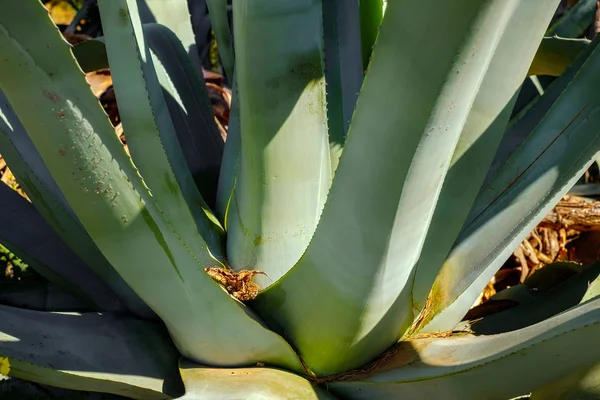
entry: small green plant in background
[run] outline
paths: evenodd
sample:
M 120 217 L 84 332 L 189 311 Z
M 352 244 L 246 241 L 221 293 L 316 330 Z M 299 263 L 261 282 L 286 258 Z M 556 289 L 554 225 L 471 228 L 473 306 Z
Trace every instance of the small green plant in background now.
M 203 80 L 187 55 L 191 32 L 173 15 L 187 15 L 187 1 L 166 3 L 129 0 L 98 0 L 104 37 L 71 47 L 65 42 L 39 1 L 7 0 L 0 17 L 0 151 L 30 199 L 31 204 L 7 188 L 0 188 L 2 239 L 48 281 L 41 297 L 39 287 L 21 293 L 20 304 L 0 305 L 0 374 L 73 390 L 108 393 L 139 399 L 234 399 L 238 398 L 315 399 L 497 398 L 599 395 L 595 379 L 600 350 L 594 345 L 600 332 L 599 263 L 573 271 L 572 266 L 550 265 L 544 268 L 552 280 L 528 280 L 505 293 L 513 308 L 473 321 L 460 321 L 495 272 L 512 251 L 578 179 L 600 153 L 600 58 L 599 41 L 569 42 L 542 38 L 559 0 L 460 0 L 448 2 L 398 0 L 389 4 L 324 0 L 233 0 L 233 36 L 227 18 L 227 0 L 207 1 L 223 68 L 234 89 L 226 144 L 217 130 Z M 129 156 L 83 76 L 91 64 L 110 67 Z M 559 75 L 535 107 L 510 121 L 523 79 L 542 68 Z M 144 3 L 159 23 L 143 22 Z

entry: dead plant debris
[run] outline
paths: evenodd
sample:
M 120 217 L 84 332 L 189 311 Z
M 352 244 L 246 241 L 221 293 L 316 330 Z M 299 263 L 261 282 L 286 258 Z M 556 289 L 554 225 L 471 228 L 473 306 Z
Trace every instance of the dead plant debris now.
M 218 267 L 207 267 L 205 270 L 211 278 L 221 285 L 224 289 L 237 299 L 241 301 L 246 301 L 253 300 L 258 294 L 261 287 L 252 281 L 252 278 L 257 275 L 263 275 L 268 276 L 265 272 L 254 270 L 243 270 L 236 272 L 232 270 L 229 271 Z
M 566 195 L 561 200 L 529 234 L 517 247 L 510 258 L 488 283 L 471 309 L 468 316 L 476 315 L 481 316 L 500 311 L 509 304 L 494 304 L 493 307 L 484 308 L 480 307 L 492 298 L 496 293 L 522 283 L 537 271 L 548 264 L 565 261 L 573 262 L 584 265 L 588 265 L 600 259 L 600 252 L 597 244 L 600 239 L 600 201 L 592 201 L 576 196 Z

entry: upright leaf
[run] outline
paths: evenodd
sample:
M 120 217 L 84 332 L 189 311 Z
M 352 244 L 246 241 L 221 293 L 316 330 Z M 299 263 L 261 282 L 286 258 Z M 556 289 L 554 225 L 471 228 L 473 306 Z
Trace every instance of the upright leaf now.
M 147 39 L 153 64 L 157 74 L 181 150 L 183 156 L 203 199 L 212 207 L 215 203 L 219 174 L 223 155 L 224 143 L 215 123 L 213 111 L 203 77 L 196 74 L 188 57 L 177 38 L 171 30 L 159 24 L 144 24 L 144 34 Z
M 483 79 L 504 31 L 511 28 L 511 18 L 518 2 L 501 0 L 485 2 L 470 0 L 446 2 L 404 0 L 389 3 L 349 131 L 344 150 L 328 199 L 312 242 L 299 262 L 289 273 L 259 296 L 257 306 L 262 316 L 286 333 L 308 366 L 317 374 L 330 374 L 362 365 L 396 342 L 401 334 L 409 328 L 413 318 L 410 298 L 413 273 L 456 145 L 464 128 Z M 434 29 L 425 36 L 414 34 L 424 26 Z
M 107 284 L 112 292 L 117 295 L 132 313 L 144 319 L 155 319 L 156 315 L 125 282 L 98 249 L 67 202 L 17 116 L 3 93 L 0 90 L 0 152 L 10 166 L 11 170 L 39 213 L 55 232 L 82 261 L 77 261 L 68 251 L 57 248 L 54 256 L 59 258 L 54 266 L 59 269 L 52 272 L 48 269 L 41 271 L 42 266 L 38 263 L 38 269 L 49 280 L 75 291 L 81 291 L 80 287 L 86 287 L 90 296 L 104 296 L 105 290 L 100 282 L 94 282 L 93 272 Z M 47 243 L 51 243 L 53 239 L 49 239 Z M 44 231 L 43 225 L 39 230 Z M 67 258 L 60 258 L 61 254 Z
M 507 28 L 501 35 L 490 65 L 485 74 L 453 155 L 450 168 L 444 182 L 421 255 L 418 262 L 412 290 L 413 303 L 417 313 L 422 310 L 432 285 L 439 271 L 466 219 L 470 209 L 478 193 L 504 133 L 522 81 L 538 47 L 547 24 L 558 2 L 554 0 L 529 0 L 513 2 L 514 9 L 508 9 L 510 21 Z
M 209 267 L 215 263 L 214 258 L 222 259 L 220 235 L 222 230 L 197 188 L 184 158 L 152 59 L 149 40 L 145 37 L 135 4 L 130 1 L 120 0 L 116 1 L 101 1 L 99 5 L 104 27 L 107 52 L 124 132 L 133 161 L 152 193 L 164 216 L 178 234 L 182 243 L 193 253 L 202 267 Z
M 330 185 L 331 173 L 329 155 L 323 51 L 322 0 L 283 0 L 275 2 L 268 0 L 233 0 L 236 61 L 236 78 L 239 96 L 241 139 L 240 159 L 235 191 L 228 212 L 228 232 L 227 251 L 228 259 L 234 269 L 251 267 L 265 271 L 270 278 L 256 278 L 264 286 L 273 282 L 287 272 L 300 258 L 314 232 Z
M 239 96 L 234 76 L 234 82 L 232 90 L 232 97 L 230 109 L 226 142 L 222 160 L 216 199 L 216 209 L 215 211 L 225 230 L 229 229 L 228 218 L 228 212 L 231 202 L 239 169 L 239 165 L 241 140 L 240 136 L 241 134 L 239 106 Z
M 180 232 L 176 233 L 125 152 L 101 106 L 91 92 L 67 45 L 40 3 L 10 0 L 0 15 L 0 53 L 8 55 L 0 59 L 0 87 L 6 94 L 51 173 L 74 211 L 101 251 L 123 278 L 163 320 L 180 352 L 188 358 L 211 365 L 245 366 L 261 362 L 298 371 L 303 370 L 294 352 L 282 338 L 267 329 L 242 305 L 229 296 L 203 271 L 197 257 L 182 242 Z M 122 24 L 129 20 L 128 8 L 123 1 L 106 0 L 104 4 L 116 4 L 116 12 L 123 16 Z M 43 34 L 34 37 L 27 26 L 20 23 L 22 17 L 32 21 Z
M 327 107 L 332 173 L 336 169 L 353 113 L 355 108 L 357 97 L 361 87 L 363 76 L 363 65 L 361 57 L 360 36 L 360 17 L 358 1 L 354 0 L 343 2 L 332 0 L 323 0 L 323 27 L 325 50 L 325 67 L 327 86 Z
M 361 33 L 362 55 L 363 66 L 366 69 L 369 65 L 374 45 L 376 41 L 384 12 L 383 5 L 383 0 L 358 0 L 360 7 L 360 25 Z
M 600 77 L 596 72 L 600 66 L 600 50 L 596 47 L 574 78 L 529 136 L 511 156 L 491 181 L 487 183 L 477 197 L 466 223 L 434 284 L 428 300 L 432 307 L 423 316 L 420 326 L 431 321 L 423 331 L 450 330 L 462 318 L 489 280 L 505 261 L 513 250 L 574 184 L 596 158 L 600 148 L 600 136 L 595 128 L 600 122 L 600 97 L 596 95 L 600 87 Z
M 583 34 L 592 22 L 597 5 L 596 0 L 579 0 L 558 20 L 549 28 L 546 34 L 548 36 L 555 35 L 563 37 L 574 38 L 578 37 Z
M 215 35 L 218 47 L 219 55 L 225 71 L 226 76 L 230 82 L 232 82 L 234 73 L 235 63 L 233 47 L 227 8 L 228 4 L 228 0 L 205 0 L 209 10 L 210 19 L 213 31 Z

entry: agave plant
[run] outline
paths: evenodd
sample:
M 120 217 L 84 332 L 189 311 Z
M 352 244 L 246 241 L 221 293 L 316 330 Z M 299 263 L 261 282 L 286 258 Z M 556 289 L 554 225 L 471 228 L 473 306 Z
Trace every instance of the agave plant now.
M 193 399 L 404 399 L 409 398 L 504 399 L 533 392 L 538 398 L 599 393 L 595 378 L 600 355 L 596 341 L 600 331 L 599 264 L 583 268 L 563 264 L 545 267 L 545 276 L 510 289 L 503 296 L 518 305 L 475 322 L 461 323 L 464 315 L 512 250 L 575 183 L 600 152 L 600 52 L 598 42 L 543 39 L 559 0 L 411 0 L 377 1 L 291 0 L 233 0 L 233 34 L 227 20 L 227 0 L 207 0 L 223 66 L 234 92 L 226 144 L 216 129 L 203 82 L 176 33 L 161 23 L 142 23 L 136 0 L 99 0 L 104 37 L 72 47 L 65 42 L 38 0 L 3 0 L 0 23 L 0 151 L 32 202 L 0 186 L 2 242 L 47 279 L 49 283 L 2 288 L 0 312 L 0 374 L 48 385 L 146 399 L 188 398 Z M 85 79 L 86 64 L 110 66 L 130 158 Z M 521 85 L 529 70 L 560 74 L 534 106 L 510 119 Z

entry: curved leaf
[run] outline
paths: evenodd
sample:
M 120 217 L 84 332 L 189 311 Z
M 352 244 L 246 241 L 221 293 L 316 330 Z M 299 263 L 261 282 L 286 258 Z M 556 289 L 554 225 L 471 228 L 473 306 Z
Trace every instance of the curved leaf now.
M 436 207 L 418 263 L 412 287 L 412 300 L 415 313 L 420 313 L 424 306 L 432 285 L 467 217 L 470 209 L 475 200 L 504 133 L 522 81 L 553 11 L 552 5 L 556 6 L 557 1 L 539 0 L 516 1 L 506 29 L 501 35 L 489 67 L 484 76 L 453 154 L 449 170 L 442 187 Z
M 103 311 L 126 312 L 125 308 L 113 291 L 74 254 L 61 240 L 30 203 L 6 185 L 0 184 L 0 242 L 5 245 L 32 268 L 50 281 L 57 283 L 79 297 L 88 305 Z
M 413 318 L 410 298 L 413 273 L 456 145 L 502 33 L 510 27 L 509 21 L 517 2 L 465 0 L 441 3 L 430 1 L 405 1 L 389 3 L 349 131 L 343 154 L 318 227 L 310 245 L 296 266 L 278 282 L 259 295 L 257 305 L 259 313 L 274 326 L 280 325 L 310 369 L 318 375 L 335 373 L 364 364 L 395 343 L 410 326 Z M 406 32 L 417 32 L 423 25 L 434 29 L 424 37 Z
M 546 87 L 544 95 L 532 100 L 523 110 L 524 112 L 517 115 L 512 118 L 506 131 L 484 182 L 484 188 L 502 167 L 510 156 L 525 140 L 545 116 L 557 100 L 563 93 L 565 89 L 571 82 L 582 66 L 600 43 L 600 38 L 597 38 L 586 46 L 571 65 L 567 69 L 563 74 Z
M 214 121 L 214 116 L 203 78 L 199 78 L 195 72 L 189 59 L 176 36 L 167 28 L 158 24 L 144 24 L 144 33 L 150 49 L 152 59 L 175 130 L 179 145 L 196 185 L 199 189 L 203 199 L 212 207 L 215 203 L 216 193 L 224 147 L 224 143 Z
M 165 101 L 160 83 L 155 70 L 148 39 L 144 35 L 135 4 L 130 0 L 100 1 L 99 6 L 103 23 L 109 61 L 124 132 L 132 158 L 165 218 L 180 237 L 180 241 L 193 253 L 201 267 L 213 266 L 221 257 L 221 228 L 196 187 L 186 163 Z
M 383 0 L 358 0 L 360 8 L 360 23 L 362 52 L 362 59 L 365 71 L 369 65 L 374 45 L 375 45 L 379 29 L 384 13 Z
M 543 39 L 530 67 L 527 75 L 543 75 L 558 76 L 562 74 L 566 69 L 586 47 L 591 41 L 587 39 L 574 39 L 556 37 L 547 37 Z
M 294 352 L 283 339 L 260 324 L 245 307 L 229 296 L 200 268 L 197 261 L 176 235 L 125 152 L 101 106 L 91 92 L 66 43 L 40 3 L 10 0 L 0 17 L 0 52 L 7 56 L 0 59 L 0 86 L 6 94 L 65 197 L 99 248 L 123 278 L 165 322 L 176 344 L 184 356 L 211 365 L 244 366 L 260 362 L 300 371 L 302 367 Z M 34 22 L 42 34 L 33 36 L 28 27 L 20 23 L 23 18 Z
M 235 65 L 234 52 L 227 9 L 228 5 L 228 0 L 206 0 L 206 5 L 208 6 L 211 25 L 217 42 L 220 58 L 224 68 L 226 76 L 230 82 L 232 82 Z
M 325 56 L 325 70 L 327 86 L 327 105 L 329 137 L 331 152 L 331 167 L 332 173 L 336 171 L 344 142 L 356 104 L 357 97 L 361 87 L 363 78 L 363 65 L 361 57 L 361 36 L 360 16 L 358 0 L 342 2 L 335 0 L 323 0 L 323 27 Z M 371 1 L 376 4 L 380 1 Z
M 171 399 L 181 394 L 182 386 L 177 371 L 177 353 L 165 331 L 159 325 L 128 318 L 122 318 L 108 314 L 63 314 L 32 311 L 0 306 L 0 374 L 58 387 L 77 390 L 94 391 L 116 394 L 136 399 Z
M 85 287 L 89 296 L 102 295 L 91 287 L 100 289 L 103 285 L 94 279 L 92 271 L 105 282 L 131 312 L 144 319 L 155 319 L 156 315 L 126 283 L 110 264 L 99 250 L 81 224 L 54 180 L 35 147 L 4 94 L 0 90 L 0 151 L 19 183 L 24 189 L 36 209 L 55 233 L 68 245 L 70 249 L 61 249 L 59 243 L 55 255 L 50 252 L 44 257 L 58 257 L 62 255 L 68 258 L 63 260 L 55 259 L 58 263 L 51 265 L 58 269 L 53 272 L 38 264 L 36 269 L 49 280 L 65 287 L 70 286 L 71 291 L 76 292 Z M 44 222 L 34 223 L 33 227 L 39 225 L 40 231 L 44 231 Z M 71 252 L 75 253 L 83 263 L 77 260 Z M 110 303 L 115 303 L 117 299 L 112 299 Z M 45 233 L 50 234 L 50 230 L 46 229 Z M 64 262 L 68 259 L 72 261 Z
M 222 160 L 216 199 L 216 213 L 223 226 L 226 231 L 228 230 L 228 212 L 233 196 L 237 175 L 239 172 L 239 164 L 241 140 L 241 133 L 239 109 L 239 97 L 237 87 L 234 76 L 234 82 L 232 90 L 232 97 L 228 124 L 227 137 Z
M 530 400 L 592 400 L 600 398 L 600 362 L 592 367 L 581 369 L 568 376 L 536 390 L 531 393 Z
M 329 388 L 335 394 L 351 400 L 387 400 L 413 398 L 478 399 L 502 400 L 529 393 L 533 390 L 568 375 L 574 370 L 597 363 L 600 356 L 600 347 L 596 346 L 600 328 L 600 299 L 579 306 L 538 324 L 519 330 L 498 335 L 474 337 L 467 335 L 439 339 L 431 338 L 411 340 L 400 344 L 376 373 L 353 381 L 329 383 Z
M 96 40 L 87 40 L 79 43 L 73 46 L 72 51 L 76 59 L 83 72 L 87 73 L 110 67 L 109 66 L 105 46 L 102 40 L 94 39 Z
M 180 360 L 180 371 L 185 387 L 186 393 L 180 400 L 211 400 L 215 399 L 228 400 L 246 399 L 251 400 L 334 400 L 336 398 L 299 376 L 282 370 L 261 367 L 255 368 L 221 369 L 210 368 L 196 365 Z
M 151 23 L 158 23 L 165 26 L 175 33 L 186 51 L 189 55 L 193 65 L 197 68 L 199 74 L 201 69 L 200 55 L 196 48 L 196 38 L 188 4 L 191 0 L 136 0 L 138 10 L 142 24 Z
M 596 158 L 600 147 L 600 136 L 595 129 L 600 120 L 600 97 L 596 95 L 600 87 L 600 76 L 596 72 L 600 66 L 600 51 L 597 47 L 559 98 L 523 144 L 514 152 L 494 178 L 483 189 L 476 200 L 466 224 L 453 249 L 445 262 L 429 296 L 431 307 L 420 323 L 431 322 L 422 332 L 443 331 L 452 329 L 473 303 L 485 285 L 513 250 L 573 185 Z
M 556 287 L 549 290 L 540 289 L 536 290 L 529 289 L 528 291 L 531 296 L 531 300 L 524 302 L 515 307 L 505 311 L 485 317 L 478 321 L 474 321 L 470 326 L 470 330 L 477 334 L 489 335 L 518 330 L 543 321 L 580 303 L 585 294 L 590 282 L 595 280 L 600 274 L 600 263 L 596 263 L 577 274 Z M 546 268 L 546 266 L 541 270 L 536 272 L 532 277 Z M 493 301 L 494 297 L 489 300 Z M 510 289 L 518 287 L 514 286 Z
M 546 34 L 548 36 L 555 35 L 563 37 L 576 38 L 583 34 L 592 22 L 597 5 L 596 0 L 579 0 L 558 20 L 549 28 Z
M 269 277 L 257 277 L 257 283 L 266 287 L 287 272 L 298 260 L 306 248 L 314 232 L 330 185 L 331 173 L 329 155 L 323 51 L 322 0 L 301 1 L 293 0 L 255 0 L 251 2 L 234 0 L 234 25 L 236 60 L 236 80 L 239 95 L 241 138 L 239 166 L 234 195 L 229 205 L 227 251 L 228 261 L 234 269 L 259 269 L 267 273 Z
M 0 304 L 8 306 L 40 311 L 82 311 L 93 311 L 70 293 L 63 290 L 56 285 L 48 282 L 33 281 L 33 282 L 2 283 L 0 293 Z

